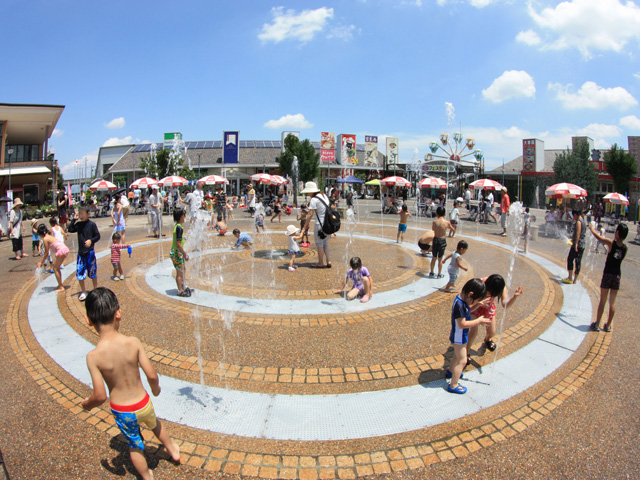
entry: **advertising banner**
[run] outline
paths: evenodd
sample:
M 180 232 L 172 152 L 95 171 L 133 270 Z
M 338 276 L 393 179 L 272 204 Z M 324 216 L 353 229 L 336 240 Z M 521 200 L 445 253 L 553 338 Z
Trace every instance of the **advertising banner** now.
M 377 166 L 378 160 L 378 136 L 365 136 L 365 155 L 364 166 Z
M 333 132 L 321 132 L 321 162 L 331 163 L 335 162 L 335 146 L 336 148 L 335 133 Z
M 342 134 L 338 136 L 338 143 L 339 147 L 337 159 L 337 164 L 348 165 L 355 165 L 358 163 L 356 155 L 356 135 L 348 134 Z
M 398 143 L 398 138 L 390 137 L 386 137 L 386 147 L 387 165 L 396 165 L 398 162 L 398 150 L 399 152 Z
M 284 142 L 288 135 L 292 135 L 300 139 L 300 132 L 298 131 L 283 131 L 281 135 L 282 151 L 283 153 L 285 150 L 285 146 Z
M 237 164 L 239 161 L 239 131 L 225 131 L 223 134 L 223 163 L 233 163 Z
M 182 138 L 182 134 L 179 132 L 174 132 L 170 133 L 164 133 L 164 137 L 163 146 L 164 149 L 173 149 L 178 141 L 183 139 Z

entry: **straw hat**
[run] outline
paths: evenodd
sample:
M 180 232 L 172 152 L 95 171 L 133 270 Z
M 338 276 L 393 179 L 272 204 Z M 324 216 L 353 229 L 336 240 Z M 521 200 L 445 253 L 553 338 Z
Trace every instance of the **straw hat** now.
M 17 206 L 22 206 L 23 204 L 22 200 L 19 198 L 17 198 L 13 200 L 13 208 L 15 208 Z
M 297 226 L 293 225 L 288 225 L 285 233 L 288 237 L 289 236 L 296 234 L 298 231 L 299 233 L 299 228 Z
M 503 186 L 501 190 L 505 192 L 506 192 L 508 191 L 506 186 Z
M 320 191 L 317 186 L 318 185 L 314 182 L 310 181 L 305 183 L 305 188 L 299 193 L 304 194 L 310 194 L 319 193 Z
M 31 224 L 33 227 L 33 225 L 38 223 L 38 220 L 35 218 L 31 220 Z

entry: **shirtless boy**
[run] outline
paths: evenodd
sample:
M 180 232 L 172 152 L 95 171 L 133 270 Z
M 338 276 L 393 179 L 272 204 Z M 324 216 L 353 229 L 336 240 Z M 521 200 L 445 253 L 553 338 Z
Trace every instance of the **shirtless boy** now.
M 434 231 L 428 231 L 418 240 L 418 245 L 421 251 L 421 255 L 426 257 L 427 254 L 431 248 L 431 244 L 433 243 L 434 235 Z
M 449 230 L 450 231 L 456 232 L 456 228 L 448 221 L 444 218 L 446 212 L 444 206 L 439 206 L 436 211 L 437 218 L 432 224 L 432 229 L 434 233 L 434 237 L 432 245 L 432 256 L 429 277 L 444 278 L 442 271 L 443 258 L 445 254 L 446 246 L 446 236 Z M 438 275 L 436 277 L 434 273 L 434 267 L 437 261 L 438 265 Z
M 95 328 L 100 337 L 96 347 L 87 356 L 87 364 L 94 388 L 92 394 L 81 403 L 84 410 L 90 410 L 103 404 L 107 398 L 103 380 L 108 385 L 110 405 L 117 425 L 128 442 L 132 462 L 142 478 L 146 480 L 153 479 L 153 473 L 149 469 L 143 453 L 144 445 L 139 425 L 143 423 L 149 427 L 166 448 L 174 462 L 180 462 L 180 451 L 156 417 L 152 403 L 141 382 L 139 368 L 144 371 L 154 396 L 158 396 L 161 390 L 157 373 L 149 360 L 139 339 L 125 336 L 119 333 L 121 311 L 115 294 L 107 288 L 99 287 L 90 292 L 86 299 L 86 314 L 89 326 Z

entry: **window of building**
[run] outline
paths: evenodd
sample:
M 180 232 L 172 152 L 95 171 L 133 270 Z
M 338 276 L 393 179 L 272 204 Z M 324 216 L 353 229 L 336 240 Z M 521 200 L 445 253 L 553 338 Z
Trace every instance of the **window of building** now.
M 39 144 L 33 145 L 5 145 L 5 161 L 11 163 L 36 161 L 40 160 L 39 155 Z M 9 156 L 9 150 L 14 152 Z
M 24 192 L 23 190 L 24 196 L 24 202 L 28 204 L 34 204 L 39 202 L 39 184 L 23 184 Z

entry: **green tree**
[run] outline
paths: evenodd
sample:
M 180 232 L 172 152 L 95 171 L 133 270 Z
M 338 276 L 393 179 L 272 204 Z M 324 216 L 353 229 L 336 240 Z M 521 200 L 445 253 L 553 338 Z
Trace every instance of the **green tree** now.
M 293 179 L 294 204 L 298 205 L 297 192 L 297 181 L 305 182 L 310 181 L 318 176 L 320 156 L 319 154 L 308 139 L 303 140 L 301 143 L 295 135 L 289 135 L 285 138 L 284 145 L 285 149 L 278 159 L 280 170 Z M 293 172 L 294 157 L 298 158 L 298 167 L 297 178 Z
M 638 166 L 635 158 L 630 154 L 615 144 L 610 149 L 604 153 L 604 163 L 606 170 L 612 177 L 615 191 L 624 194 L 628 193 L 629 184 L 632 178 L 637 174 Z
M 183 160 L 181 155 L 174 155 L 172 151 L 167 149 L 161 149 L 153 153 L 154 155 L 150 153 L 143 157 L 140 164 L 141 167 L 147 176 L 159 179 L 172 175 L 176 175 L 183 166 Z
M 554 165 L 555 183 L 566 182 L 578 185 L 587 190 L 589 197 L 592 198 L 597 187 L 597 174 L 590 163 L 590 152 L 588 143 L 583 141 L 574 146 L 573 150 L 569 150 L 557 155 Z

